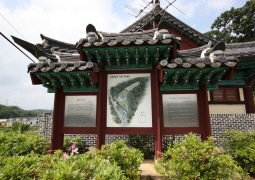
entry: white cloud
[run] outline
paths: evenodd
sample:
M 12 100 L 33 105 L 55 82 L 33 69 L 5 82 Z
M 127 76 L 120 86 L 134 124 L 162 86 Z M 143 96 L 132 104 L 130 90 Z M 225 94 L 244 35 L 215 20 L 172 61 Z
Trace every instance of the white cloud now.
M 221 12 L 228 10 L 233 6 L 235 5 L 235 0 L 212 0 L 214 1 L 210 0 L 210 1 L 208 0 L 207 7 L 209 9 L 214 11 Z

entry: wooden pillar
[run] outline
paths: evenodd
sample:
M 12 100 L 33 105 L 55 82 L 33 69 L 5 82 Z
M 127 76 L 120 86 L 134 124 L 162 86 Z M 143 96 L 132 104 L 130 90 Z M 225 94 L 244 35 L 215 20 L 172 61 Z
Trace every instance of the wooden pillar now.
M 244 93 L 245 103 L 246 109 L 246 113 L 255 113 L 255 108 L 254 104 L 253 95 L 251 83 L 253 81 L 246 81 L 246 87 L 243 89 Z
M 52 153 L 56 150 L 59 149 L 63 149 L 63 140 L 64 136 L 61 132 L 63 125 L 63 121 L 62 123 L 63 117 L 64 106 L 63 105 L 64 99 L 62 88 L 55 88 L 54 108 L 53 117 L 52 127 L 51 140 L 51 145 L 50 150 L 45 153 L 49 154 Z
M 153 104 L 154 112 L 153 121 L 155 121 L 154 126 L 155 124 L 154 132 L 155 130 L 155 158 L 157 159 L 161 157 L 162 155 L 162 135 L 161 126 L 160 111 L 159 102 L 159 98 L 161 98 L 159 95 L 159 73 L 158 68 L 156 63 L 153 69 L 152 78 L 152 94 Z
M 200 85 L 199 96 L 199 105 L 200 107 L 199 116 L 202 130 L 201 137 L 202 140 L 206 140 L 208 136 L 211 136 L 211 131 L 210 118 L 209 105 L 208 100 L 207 87 L 206 85 L 202 85 L 201 87 Z
M 106 111 L 107 103 L 106 99 L 107 95 L 107 87 L 106 80 L 107 78 L 105 74 L 104 68 L 101 66 L 100 65 L 99 72 L 98 95 L 98 99 L 97 103 L 99 103 L 97 107 L 98 107 L 97 112 L 97 147 L 99 150 L 104 143 L 105 145 L 105 137 L 106 119 Z

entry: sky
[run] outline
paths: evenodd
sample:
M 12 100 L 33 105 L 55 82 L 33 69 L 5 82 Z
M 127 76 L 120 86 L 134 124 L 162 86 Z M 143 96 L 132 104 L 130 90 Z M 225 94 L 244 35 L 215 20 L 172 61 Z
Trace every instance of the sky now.
M 40 34 L 65 42 L 74 44 L 80 39 L 86 37 L 86 25 L 93 24 L 97 30 L 108 32 L 119 32 L 134 22 L 138 20 L 131 11 L 124 6 L 128 5 L 134 8 L 141 9 L 146 5 L 144 1 L 148 2 L 152 0 L 58 0 L 0 0 L 0 32 L 12 41 L 10 34 L 34 44 L 42 42 Z M 27 73 L 27 67 L 32 61 L 25 56 L 0 35 L 0 104 L 11 106 L 18 106 L 23 109 L 27 110 L 38 109 L 53 109 L 54 99 L 54 93 L 47 93 L 47 89 L 40 85 L 32 85 L 29 73 Z M 176 7 L 168 6 L 167 11 L 186 24 L 203 33 L 209 31 L 211 25 L 220 14 L 225 11 L 231 9 L 231 7 L 238 8 L 243 6 L 247 0 L 177 0 L 172 4 Z M 161 0 L 161 7 L 164 8 L 169 4 L 166 0 Z M 25 50 L 21 48 L 24 52 L 36 62 L 39 61 Z M 167 0 L 171 2 L 175 0 Z M 183 12 L 178 11 L 177 8 Z

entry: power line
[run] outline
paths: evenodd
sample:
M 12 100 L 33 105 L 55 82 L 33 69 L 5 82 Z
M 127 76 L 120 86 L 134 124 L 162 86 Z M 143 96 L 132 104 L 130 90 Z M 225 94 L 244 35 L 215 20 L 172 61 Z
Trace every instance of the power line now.
M 172 6 L 183 14 L 186 15 L 186 14 L 182 12 L 182 11 L 172 4 Z M 169 4 L 171 2 L 169 2 L 166 0 Z
M 5 21 L 9 23 L 9 25 L 11 25 L 16 31 L 17 32 L 25 39 L 26 40 L 24 37 L 24 36 L 21 35 L 21 33 L 19 33 L 19 32 L 7 19 L 1 14 L 0 14 L 5 20 Z
M 26 54 L 18 47 L 5 36 L 0 32 L 1 35 L 14 46 L 26 56 L 32 61 L 35 63 L 35 61 L 34 61 Z

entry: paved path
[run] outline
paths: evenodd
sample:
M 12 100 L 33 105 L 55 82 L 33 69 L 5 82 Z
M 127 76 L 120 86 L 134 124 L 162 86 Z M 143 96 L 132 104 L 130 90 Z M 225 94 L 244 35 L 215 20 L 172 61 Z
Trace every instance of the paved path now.
M 141 174 L 141 180 L 163 180 L 164 178 L 165 177 L 161 175 L 156 173 L 155 169 L 154 168 L 154 160 L 150 159 L 146 159 L 148 160 L 144 160 L 140 166 Z

